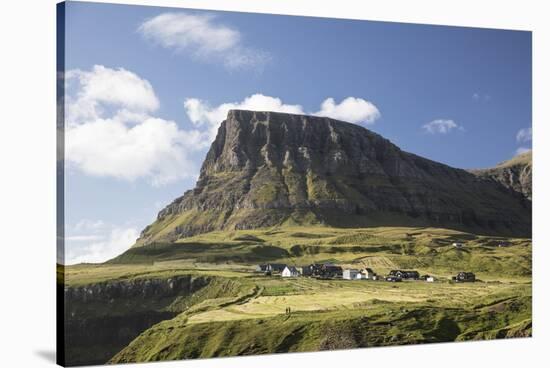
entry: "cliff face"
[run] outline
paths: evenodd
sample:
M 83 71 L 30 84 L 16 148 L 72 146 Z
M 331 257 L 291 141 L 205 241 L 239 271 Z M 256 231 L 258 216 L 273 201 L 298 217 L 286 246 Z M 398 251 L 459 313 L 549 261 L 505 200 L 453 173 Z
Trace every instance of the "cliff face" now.
M 472 173 L 481 177 L 494 180 L 508 188 L 523 194 L 527 199 L 532 200 L 532 152 L 529 151 L 502 163 L 493 168 L 477 170 L 472 170 Z
M 178 301 L 190 296 L 194 293 L 209 285 L 211 279 L 207 277 L 194 277 L 185 275 L 166 279 L 144 279 L 113 281 L 73 287 L 64 287 L 63 294 L 63 300 L 65 308 L 64 321 L 64 337 L 67 342 L 64 353 L 66 366 L 104 364 L 119 351 L 125 347 L 142 332 L 158 322 L 172 318 L 180 312 L 176 305 Z M 63 289 L 63 284 L 57 286 Z
M 156 241 L 169 241 L 213 230 L 254 228 L 278 225 L 322 224 L 339 227 L 381 226 L 431 226 L 455 228 L 481 233 L 529 236 L 531 229 L 531 203 L 517 193 L 491 180 L 402 151 L 388 140 L 360 126 L 326 118 L 278 113 L 232 110 L 221 125 L 203 164 L 196 186 L 161 211 L 156 222 L 146 228 L 138 241 L 137 246 Z

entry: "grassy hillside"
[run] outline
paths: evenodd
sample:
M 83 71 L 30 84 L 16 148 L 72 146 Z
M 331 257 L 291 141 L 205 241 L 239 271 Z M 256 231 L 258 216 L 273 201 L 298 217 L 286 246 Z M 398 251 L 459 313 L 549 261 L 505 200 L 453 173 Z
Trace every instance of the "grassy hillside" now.
M 133 248 L 109 262 L 113 264 L 149 264 L 179 260 L 208 268 L 210 263 L 218 271 L 221 264 L 251 269 L 255 264 L 265 262 L 280 262 L 297 265 L 319 262 L 335 262 L 352 267 L 373 267 L 377 273 L 386 273 L 393 268 L 415 268 L 425 273 L 448 276 L 462 270 L 470 270 L 489 276 L 494 275 L 529 276 L 531 271 L 531 239 L 483 236 L 446 229 L 426 228 L 396 228 L 340 229 L 317 226 L 319 227 L 288 227 L 254 230 L 242 230 L 226 232 L 213 232 L 183 239 L 173 243 L 155 243 L 147 246 Z M 453 247 L 454 242 L 464 243 L 466 247 L 459 249 Z M 509 247 L 498 247 L 502 243 L 508 243 Z
M 66 316 L 81 343 L 66 354 L 77 358 L 95 359 L 87 362 L 132 362 L 299 351 L 304 351 L 464 340 L 531 336 L 531 239 L 488 237 L 446 229 L 426 228 L 393 228 L 339 229 L 324 227 L 289 227 L 207 233 L 173 243 L 161 243 L 133 248 L 106 264 L 65 267 L 66 295 L 81 295 L 70 300 L 69 311 L 77 313 Z M 334 262 L 346 267 L 371 267 L 379 274 L 386 274 L 392 269 L 414 269 L 437 277 L 437 282 L 407 281 L 396 283 L 377 281 L 320 280 L 303 277 L 288 279 L 277 276 L 267 277 L 254 272 L 255 264 L 266 262 L 281 262 L 293 265 L 302 265 L 314 262 Z M 449 281 L 458 271 L 474 271 L 479 282 L 458 284 Z M 130 326 L 136 326 L 137 321 L 144 322 L 121 339 L 116 337 Z M 169 286 L 178 280 L 185 280 L 184 288 Z M 106 334 L 116 339 L 103 346 Z M 454 248 L 453 242 L 465 243 L 463 248 Z M 77 335 L 86 326 L 87 336 Z

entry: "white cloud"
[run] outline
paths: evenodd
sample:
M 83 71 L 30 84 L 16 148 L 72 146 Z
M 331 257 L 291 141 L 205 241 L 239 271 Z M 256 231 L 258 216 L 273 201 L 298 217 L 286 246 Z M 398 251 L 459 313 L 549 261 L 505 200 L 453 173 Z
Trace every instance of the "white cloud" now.
M 140 233 L 134 228 L 112 227 L 104 236 L 91 235 L 70 236 L 66 237 L 66 265 L 82 263 L 97 263 L 104 262 L 126 251 L 130 246 L 134 244 Z M 73 242 L 78 242 L 78 244 L 70 244 Z
M 528 147 L 518 147 L 516 151 L 516 155 L 520 155 L 527 152 L 530 152 L 532 149 Z
M 211 137 L 215 136 L 218 126 L 226 117 L 229 110 L 235 109 L 259 111 L 268 111 L 299 114 L 305 114 L 303 107 L 297 104 L 286 104 L 280 98 L 264 95 L 258 93 L 245 98 L 242 102 L 237 102 L 223 103 L 217 106 L 213 107 L 207 102 L 196 98 L 185 99 L 184 106 L 189 119 L 196 125 L 209 127 Z M 320 111 L 310 114 L 319 116 L 323 116 L 355 123 L 372 123 L 380 117 L 380 113 L 376 106 L 370 102 L 360 98 L 348 97 L 339 104 L 336 104 L 333 98 L 328 98 L 321 103 Z
M 520 129 L 517 134 L 516 137 L 517 142 L 521 143 L 528 142 L 532 140 L 532 128 L 522 128 L 524 129 Z
M 341 103 L 337 104 L 333 98 L 327 98 L 321 105 L 321 110 L 315 113 L 315 115 L 322 116 L 354 123 L 372 123 L 380 117 L 380 113 L 377 107 L 372 103 L 361 98 L 347 97 Z
M 427 133 L 434 134 L 446 134 L 450 132 L 455 129 L 464 130 L 464 128 L 455 123 L 453 120 L 445 119 L 437 119 L 423 125 L 422 127 Z
M 191 14 L 183 12 L 164 13 L 145 21 L 137 30 L 144 38 L 159 44 L 165 48 L 181 51 L 187 51 L 200 60 L 209 61 L 219 61 L 227 67 L 232 69 L 253 66 L 260 66 L 266 63 L 270 57 L 268 53 L 248 47 L 243 46 L 243 37 L 239 30 L 215 22 L 216 15 L 212 14 Z
M 91 176 L 110 177 L 132 181 L 141 178 L 146 178 L 155 186 L 166 184 L 184 177 L 191 177 L 197 169 L 196 164 L 190 157 L 191 153 L 204 147 L 206 133 L 196 130 L 181 130 L 175 122 L 151 116 L 160 104 L 150 83 L 133 73 L 123 69 L 112 69 L 101 66 L 94 66 L 91 71 L 72 70 L 68 72 L 69 83 L 76 82 L 72 87 L 75 93 L 69 93 L 67 100 L 67 117 L 65 135 L 65 158 L 69 166 Z
M 66 116 L 69 123 L 74 124 L 90 119 L 99 117 L 105 108 L 117 108 L 124 112 L 144 113 L 156 110 L 159 106 L 159 102 L 150 83 L 133 73 L 122 68 L 112 69 L 96 64 L 91 71 L 73 70 L 66 72 L 67 90 L 71 90 L 71 82 L 76 80 L 77 84 L 76 96 L 69 96 Z

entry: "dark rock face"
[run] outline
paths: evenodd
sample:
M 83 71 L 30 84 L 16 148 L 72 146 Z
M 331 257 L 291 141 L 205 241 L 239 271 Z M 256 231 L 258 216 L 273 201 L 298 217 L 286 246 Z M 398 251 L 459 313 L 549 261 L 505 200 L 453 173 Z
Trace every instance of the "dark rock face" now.
M 532 200 L 532 152 L 530 151 L 523 154 L 519 155 L 512 159 L 502 163 L 493 168 L 477 170 L 472 170 L 472 173 L 481 177 L 494 180 L 508 188 L 520 193 L 530 200 Z
M 66 366 L 104 364 L 119 351 L 125 347 L 142 332 L 158 322 L 172 318 L 179 313 L 171 309 L 170 305 L 178 298 L 186 297 L 208 285 L 211 280 L 207 277 L 180 276 L 167 279 L 140 279 L 98 283 L 76 287 L 64 287 L 64 297 L 65 313 L 64 336 L 67 342 L 64 353 Z
M 339 227 L 384 226 L 429 226 L 446 227 L 483 233 L 529 236 L 531 232 L 531 203 L 515 192 L 491 180 L 402 151 L 388 140 L 360 126 L 327 118 L 279 113 L 232 110 L 222 124 L 203 164 L 195 189 L 188 191 L 160 212 L 156 223 L 143 230 L 138 246 L 157 240 L 171 240 L 214 230 L 229 229 L 242 229 L 289 224 L 322 224 Z M 165 229 L 160 237 L 158 229 Z

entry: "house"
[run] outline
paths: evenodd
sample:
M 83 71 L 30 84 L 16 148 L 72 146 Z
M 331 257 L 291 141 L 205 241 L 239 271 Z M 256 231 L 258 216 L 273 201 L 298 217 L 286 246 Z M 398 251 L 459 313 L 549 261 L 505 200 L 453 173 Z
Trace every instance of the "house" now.
M 475 282 L 475 274 L 471 272 L 459 272 L 455 278 L 456 282 Z
M 455 243 L 452 243 L 452 246 L 456 248 L 462 248 L 464 247 L 464 243 L 457 242 L 453 242 Z
M 347 269 L 343 270 L 343 278 L 349 280 L 356 280 L 358 275 L 360 275 L 360 274 L 359 270 L 355 269 Z M 360 278 L 362 276 L 359 276 L 359 280 Z
M 333 264 L 323 264 L 321 267 L 320 272 L 320 276 L 326 278 L 331 278 L 342 277 L 343 273 L 343 271 L 341 267 Z
M 307 265 L 299 267 L 298 268 L 298 269 L 301 273 L 302 276 L 313 276 L 317 268 L 317 265 L 313 264 L 309 264 L 311 265 Z
M 397 277 L 401 279 L 408 279 L 417 280 L 421 277 L 418 271 L 413 271 L 395 270 L 391 270 L 388 276 Z
M 371 268 L 364 268 L 361 272 L 362 276 L 364 277 L 361 277 L 368 280 L 372 280 L 374 276 L 377 276 Z
M 285 264 L 278 264 L 272 263 L 266 265 L 266 272 L 268 271 L 274 273 L 272 272 L 280 273 L 288 266 Z
M 300 274 L 296 267 L 292 266 L 286 266 L 282 272 L 281 276 L 284 277 L 296 277 L 300 276 Z
M 432 276 L 427 276 L 425 280 L 427 281 L 425 282 L 434 282 L 435 280 L 436 279 Z
M 266 272 L 267 270 L 267 265 L 265 264 L 259 264 L 261 265 L 257 265 L 255 269 L 255 272 Z

